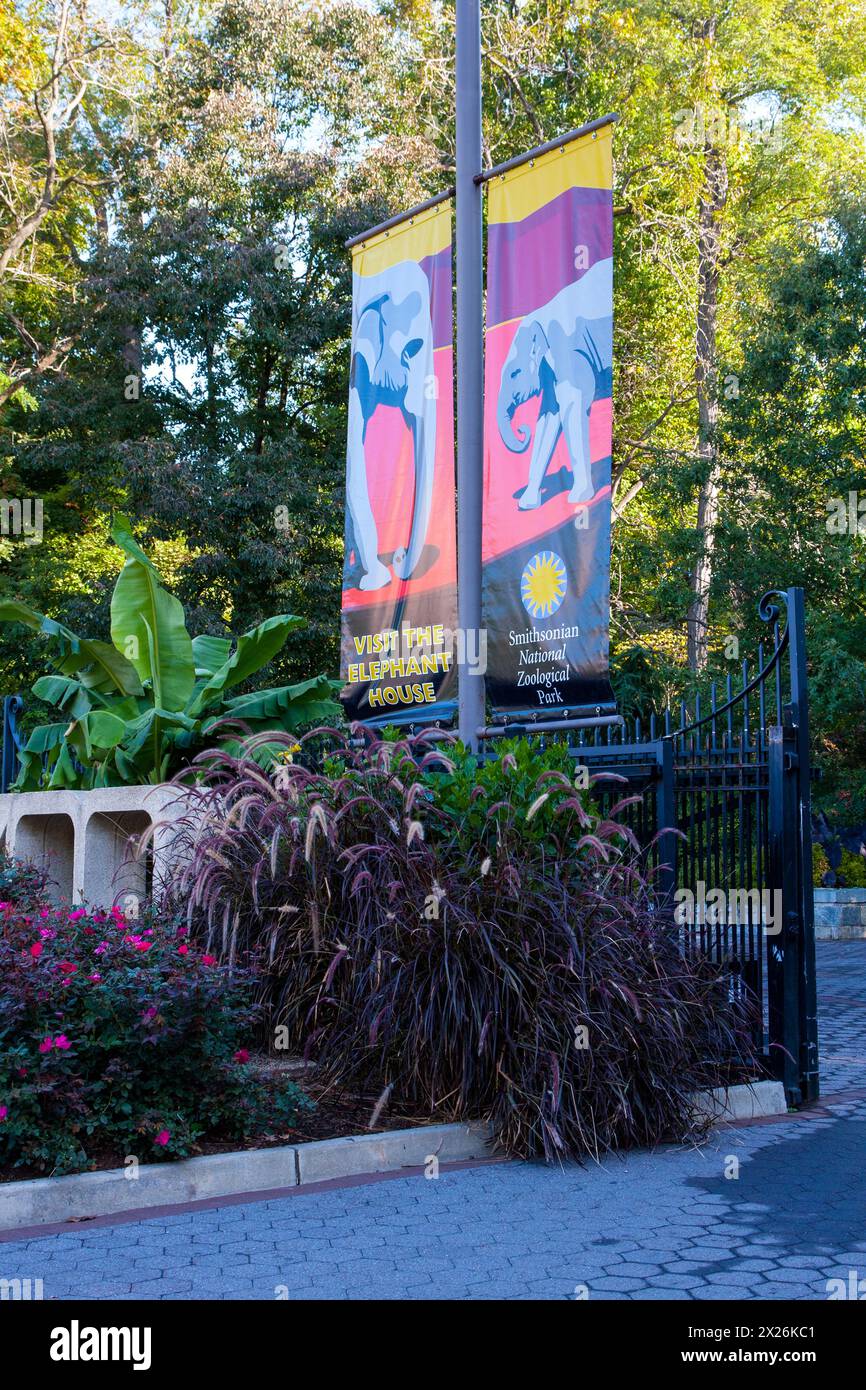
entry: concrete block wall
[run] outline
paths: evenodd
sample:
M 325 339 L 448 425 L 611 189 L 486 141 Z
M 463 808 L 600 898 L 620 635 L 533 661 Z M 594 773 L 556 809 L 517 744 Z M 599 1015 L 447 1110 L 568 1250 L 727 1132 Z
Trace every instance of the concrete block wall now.
M 866 938 L 866 889 L 848 888 L 816 888 L 814 893 L 815 927 L 817 939 L 857 939 Z
M 170 785 L 107 788 L 90 791 L 46 791 L 0 794 L 0 840 L 12 855 L 46 866 L 52 881 L 48 889 L 53 900 L 104 906 L 118 905 L 129 910 L 131 897 L 142 899 L 151 892 L 158 897 L 163 889 L 181 819 L 189 810 L 182 790 Z M 137 858 L 130 853 L 150 827 L 156 827 Z

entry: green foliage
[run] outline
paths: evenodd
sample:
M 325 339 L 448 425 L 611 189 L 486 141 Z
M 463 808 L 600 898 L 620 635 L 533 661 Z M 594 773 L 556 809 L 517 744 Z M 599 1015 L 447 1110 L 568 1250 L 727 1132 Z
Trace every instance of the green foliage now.
M 445 819 L 432 821 L 429 834 L 446 841 L 451 852 L 461 857 L 482 849 L 492 853 L 503 847 L 503 837 L 509 833 L 517 834 L 525 847 L 535 846 L 553 857 L 559 847 L 556 832 L 561 825 L 563 807 L 571 811 L 574 825 L 586 828 L 595 822 L 585 805 L 587 783 L 579 793 L 575 773 L 575 760 L 564 743 L 523 738 L 501 739 L 497 744 L 496 757 L 479 765 L 474 755 L 458 743 L 448 748 L 449 766 L 447 770 L 434 764 L 424 773 L 423 782 L 431 790 L 433 802 Z
M 817 843 L 813 843 L 812 852 L 812 872 L 813 886 L 818 887 L 823 886 L 825 877 L 830 871 L 830 865 L 823 847 Z
M 843 849 L 841 855 L 840 867 L 839 871 L 846 886 L 854 888 L 866 888 L 866 858 L 861 854 Z
M 130 923 L 119 910 L 33 908 L 26 896 L 22 903 L 0 903 L 0 1156 L 0 1163 L 54 1174 L 88 1169 L 103 1154 L 149 1162 L 188 1156 L 200 1138 L 239 1139 L 291 1125 L 309 1102 L 292 1082 L 270 1087 L 250 1069 L 247 1048 L 255 1022 L 248 971 L 223 970 L 215 959 L 189 945 L 182 927 L 150 914 Z
M 67 719 L 34 728 L 22 752 L 16 790 L 162 782 L 206 743 L 226 738 L 226 721 L 252 734 L 275 730 L 291 731 L 339 714 L 332 696 L 339 683 L 322 676 L 288 687 L 227 697 L 227 692 L 269 664 L 302 619 L 285 615 L 274 616 L 239 638 L 236 645 L 216 637 L 190 640 L 180 602 L 164 588 L 158 571 L 134 540 L 130 523 L 121 515 L 112 526 L 112 536 L 127 556 L 112 597 L 112 645 L 78 638 L 70 629 L 16 601 L 0 602 L 0 621 L 23 624 L 49 638 L 55 647 L 54 674 L 35 681 L 34 692 L 41 700 L 59 708 Z
M 351 280 L 343 239 L 452 182 L 454 159 L 453 7 L 420 0 L 349 0 L 336 6 L 239 0 L 180 11 L 145 2 L 106 22 L 91 4 L 76 6 L 61 83 L 64 101 L 86 65 L 88 86 L 78 118 L 59 131 L 57 198 L 0 279 L 0 494 L 44 499 L 46 532 L 40 546 L 0 537 L 0 583 L 7 594 L 78 632 L 107 632 L 117 563 L 107 517 L 121 510 L 140 518 L 147 549 L 185 609 L 189 635 L 241 633 L 279 611 L 306 617 L 273 659 L 275 688 L 337 665 Z M 612 668 L 623 710 L 643 714 L 733 668 L 721 652 L 731 633 L 749 658 L 761 636 L 755 603 L 765 589 L 799 581 L 807 588 L 816 745 L 827 762 L 866 765 L 862 707 L 866 567 L 857 537 L 827 534 L 827 501 L 864 488 L 864 235 L 866 167 L 866 14 L 837 0 L 746 0 L 674 7 L 664 0 L 485 0 L 482 10 L 485 157 L 497 162 L 611 109 L 621 114 L 616 128 Z M 21 8 L 0 6 L 0 58 L 9 105 L 2 168 L 11 203 L 0 209 L 0 244 L 38 201 L 45 170 L 45 138 L 34 105 L 54 47 L 54 7 Z M 686 668 L 685 623 L 695 559 L 703 541 L 696 506 L 705 479 L 695 387 L 697 303 L 710 278 L 718 282 L 713 381 L 719 496 L 709 613 L 709 667 L 697 677 Z M 709 278 L 701 222 L 709 154 L 725 165 L 725 194 L 714 215 L 720 259 Z M 0 689 L 29 689 L 36 675 L 33 648 L 0 630 Z
M 23 911 L 32 911 L 41 906 L 45 899 L 46 881 L 46 874 L 34 865 L 22 860 L 12 858 L 7 852 L 4 845 L 0 843 L 0 902 L 13 903 Z

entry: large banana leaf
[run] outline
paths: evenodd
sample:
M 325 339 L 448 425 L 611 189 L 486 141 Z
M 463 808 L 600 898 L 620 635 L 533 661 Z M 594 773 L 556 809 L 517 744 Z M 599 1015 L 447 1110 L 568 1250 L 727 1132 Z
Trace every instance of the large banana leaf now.
M 53 764 L 48 781 L 48 789 L 52 790 L 61 789 L 80 789 L 84 779 L 86 784 L 89 780 L 86 776 L 83 780 L 80 770 L 75 765 L 70 744 L 64 740 L 56 760 Z
M 83 685 L 81 681 L 73 677 L 53 675 L 38 678 L 33 684 L 32 691 L 40 699 L 61 709 L 73 719 L 79 719 L 94 707 L 94 696 Z
M 33 729 L 24 748 L 21 750 L 19 771 L 13 786 L 16 791 L 38 790 L 41 786 L 46 763 L 50 766 L 55 761 L 59 750 L 63 744 L 68 724 L 64 721 L 38 726 Z
M 307 681 L 235 697 L 225 702 L 224 716 L 254 724 L 269 722 L 271 727 L 292 731 L 302 724 L 335 717 L 340 709 L 331 697 L 340 687 L 340 683 L 321 675 Z M 217 720 L 207 720 L 201 728 L 205 735 Z
M 174 728 L 192 730 L 195 722 L 181 712 L 170 711 L 159 707 L 152 707 L 127 724 L 123 745 L 124 752 L 129 756 L 134 756 L 151 740 L 165 728 Z
M 0 621 L 19 622 L 54 639 L 59 649 L 59 654 L 54 663 L 58 672 L 69 677 L 79 675 L 84 686 L 99 693 L 118 693 L 122 695 L 142 695 L 142 687 L 134 667 L 121 653 L 108 643 L 79 637 L 64 625 L 15 600 L 0 602 Z
M 112 528 L 112 536 L 129 556 L 118 579 L 111 602 L 111 636 L 115 646 L 129 658 L 141 680 L 151 682 L 155 704 L 169 711 L 181 711 L 190 699 L 196 681 L 191 641 L 185 625 L 183 609 L 179 601 L 162 587 L 158 573 L 133 540 L 126 519 L 119 517 Z
M 67 734 L 67 740 L 74 748 L 82 763 L 93 761 L 99 750 L 110 750 L 122 741 L 129 727 L 125 721 L 114 714 L 104 710 L 97 710 L 85 715 Z
M 200 635 L 192 639 L 192 650 L 197 676 L 204 674 L 209 676 L 213 674 L 228 661 L 232 647 L 232 640 L 228 638 L 205 635 Z
M 191 705 L 189 712 L 195 715 L 202 713 L 226 690 L 248 678 L 263 667 L 280 651 L 291 632 L 304 624 L 304 619 L 289 615 L 275 615 L 239 637 L 235 653 L 219 667 L 200 691 Z

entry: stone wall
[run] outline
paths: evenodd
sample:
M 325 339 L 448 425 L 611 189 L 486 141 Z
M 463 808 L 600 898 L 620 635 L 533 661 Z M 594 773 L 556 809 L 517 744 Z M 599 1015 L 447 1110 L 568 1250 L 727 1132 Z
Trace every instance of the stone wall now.
M 866 888 L 816 888 L 814 892 L 815 926 L 817 939 L 853 939 L 866 938 Z

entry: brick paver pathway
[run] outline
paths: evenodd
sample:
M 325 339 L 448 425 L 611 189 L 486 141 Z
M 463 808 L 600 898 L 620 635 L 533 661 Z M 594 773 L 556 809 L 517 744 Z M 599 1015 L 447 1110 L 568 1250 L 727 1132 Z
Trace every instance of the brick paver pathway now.
M 825 1299 L 828 1280 L 866 1277 L 866 943 L 818 943 L 824 1102 L 810 1114 L 718 1131 L 702 1150 L 668 1149 L 561 1169 L 514 1162 L 441 1173 L 437 1180 L 415 1176 L 117 1224 L 0 1243 L 0 1278 L 42 1278 L 45 1298 L 219 1299 L 566 1299 L 581 1296 L 609 1299 Z

